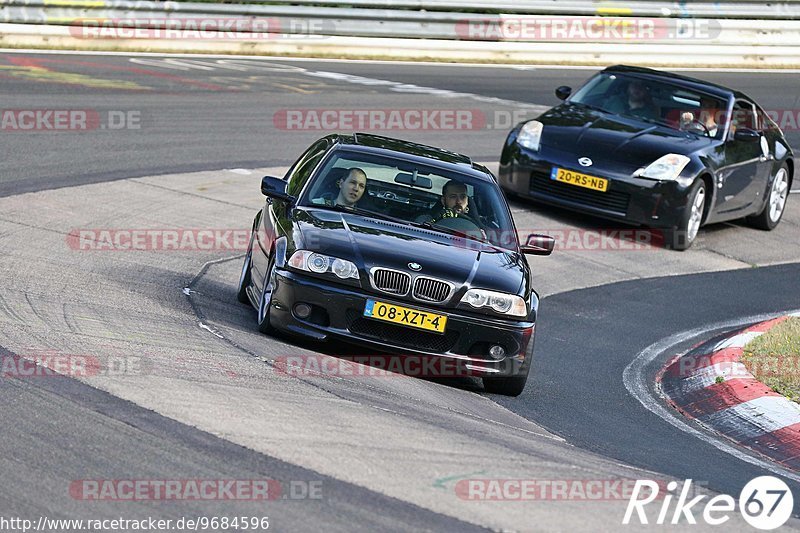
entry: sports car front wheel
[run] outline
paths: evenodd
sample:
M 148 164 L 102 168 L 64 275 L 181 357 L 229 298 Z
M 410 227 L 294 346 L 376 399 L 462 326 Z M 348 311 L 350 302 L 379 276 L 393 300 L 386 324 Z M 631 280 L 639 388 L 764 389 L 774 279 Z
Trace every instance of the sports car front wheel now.
M 689 248 L 693 243 L 697 236 L 703 217 L 706 199 L 706 188 L 705 183 L 701 180 L 697 180 L 689 191 L 687 204 L 680 218 L 678 226 L 664 230 L 664 242 L 666 247 L 681 251 Z

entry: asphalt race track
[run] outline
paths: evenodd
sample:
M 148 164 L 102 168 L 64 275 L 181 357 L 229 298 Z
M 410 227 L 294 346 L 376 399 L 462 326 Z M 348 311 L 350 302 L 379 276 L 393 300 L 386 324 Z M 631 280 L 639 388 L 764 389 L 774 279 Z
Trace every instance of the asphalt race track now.
M 800 498 L 800 475 L 784 471 L 749 453 L 730 454 L 726 445 L 695 425 L 703 440 L 649 411 L 631 392 L 628 369 L 646 350 L 659 346 L 639 377 L 650 383 L 663 362 L 728 324 L 800 309 L 800 196 L 792 195 L 779 228 L 765 233 L 734 222 L 703 228 L 694 247 L 682 253 L 655 248 L 633 249 L 621 238 L 598 250 L 579 238 L 595 228 L 612 229 L 608 222 L 523 202 L 511 203 L 517 226 L 522 231 L 565 232 L 580 239 L 548 258 L 529 257 L 542 300 L 534 365 L 526 392 L 514 399 L 485 394 L 478 381 L 376 376 L 287 375 L 276 362 L 287 356 L 331 357 L 359 353 L 358 349 L 259 335 L 253 310 L 236 302 L 235 289 L 243 250 L 109 252 L 77 248 L 69 233 L 82 228 L 182 228 L 247 229 L 263 200 L 257 187 L 262 174 L 279 175 L 310 142 L 328 132 L 324 127 L 287 128 L 281 118 L 290 110 L 468 110 L 479 119 L 468 130 L 430 129 L 379 132 L 464 152 L 494 166 L 508 126 L 555 103 L 554 86 L 580 84 L 593 70 L 378 64 L 267 59 L 141 57 L 0 52 L 0 87 L 5 109 L 85 110 L 96 121 L 90 131 L 2 131 L 0 189 L 0 353 L 31 357 L 43 354 L 93 357 L 107 368 L 122 361 L 125 370 L 78 377 L 0 377 L 2 463 L 0 517 L 103 518 L 269 516 L 271 529 L 282 531 L 466 530 L 615 530 L 620 526 L 627 501 L 469 501 L 459 490 L 459 481 L 476 478 L 557 480 L 640 479 L 694 479 L 713 492 L 738 495 L 745 482 L 759 475 L 780 474 Z M 278 479 L 284 489 L 277 501 L 93 501 L 74 492 L 80 480 L 258 479 Z M 694 72 L 695 76 L 740 88 L 769 109 L 798 113 L 800 101 L 785 88 L 798 85 L 798 73 Z M 787 137 L 800 148 L 797 123 Z M 748 530 L 738 516 L 727 528 Z

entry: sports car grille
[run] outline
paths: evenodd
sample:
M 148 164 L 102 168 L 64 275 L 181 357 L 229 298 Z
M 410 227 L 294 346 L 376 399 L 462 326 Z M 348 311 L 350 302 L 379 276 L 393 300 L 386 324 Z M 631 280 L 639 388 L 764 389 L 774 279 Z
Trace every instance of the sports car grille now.
M 605 192 L 601 192 L 560 182 L 550 179 L 549 174 L 534 171 L 531 176 L 530 191 L 536 193 L 570 201 L 592 207 L 604 209 L 624 217 L 627 213 L 630 197 L 628 193 L 610 190 Z
M 443 353 L 451 350 L 459 338 L 459 333 L 452 330 L 447 331 L 443 334 L 430 333 L 365 318 L 356 310 L 351 309 L 347 311 L 348 329 L 354 334 L 401 347 L 431 352 Z
M 417 299 L 436 303 L 445 301 L 450 295 L 452 287 L 449 283 L 432 278 L 420 276 L 415 279 L 414 283 L 413 296 Z
M 398 295 L 404 295 L 408 293 L 411 281 L 410 275 L 402 272 L 381 268 L 377 268 L 372 271 L 372 279 L 374 287 L 379 290 L 385 292 Z

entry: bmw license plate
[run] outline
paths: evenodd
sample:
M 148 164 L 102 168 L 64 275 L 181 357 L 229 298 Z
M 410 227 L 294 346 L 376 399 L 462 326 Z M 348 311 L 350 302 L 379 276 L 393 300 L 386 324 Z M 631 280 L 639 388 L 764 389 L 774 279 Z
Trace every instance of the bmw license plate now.
M 603 192 L 607 191 L 609 182 L 607 179 L 584 174 L 561 168 L 554 167 L 551 172 L 551 179 L 572 185 L 586 188 Z
M 427 312 L 423 312 L 408 308 L 369 299 L 366 303 L 363 316 L 370 318 L 384 321 L 415 328 L 440 333 L 444 333 L 447 320 L 447 316 Z

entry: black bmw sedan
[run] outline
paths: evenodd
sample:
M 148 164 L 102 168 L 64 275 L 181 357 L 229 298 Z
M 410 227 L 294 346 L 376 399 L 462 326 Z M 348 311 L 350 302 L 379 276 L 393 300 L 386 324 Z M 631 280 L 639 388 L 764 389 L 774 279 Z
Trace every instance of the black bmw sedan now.
M 368 134 L 330 135 L 314 143 L 294 164 L 283 179 L 264 176 L 261 187 L 267 202 L 254 218 L 253 230 L 238 286 L 238 299 L 256 308 L 260 332 L 281 331 L 318 340 L 339 339 L 403 356 L 443 358 L 456 362 L 470 375 L 482 377 L 486 391 L 515 396 L 522 392 L 530 369 L 539 299 L 531 284 L 531 272 L 524 254 L 551 254 L 554 242 L 549 236 L 531 235 L 521 247 L 506 201 L 491 172 L 462 155 L 423 145 Z
M 502 188 L 510 194 L 612 219 L 659 229 L 667 246 L 682 250 L 692 245 L 701 225 L 742 218 L 761 229 L 772 230 L 781 221 L 794 173 L 793 154 L 781 130 L 753 100 L 737 91 L 700 80 L 644 68 L 617 66 L 599 72 L 574 93 L 570 87 L 559 87 L 555 93 L 564 102 L 532 120 L 518 124 L 509 134 L 501 154 L 499 178 Z

